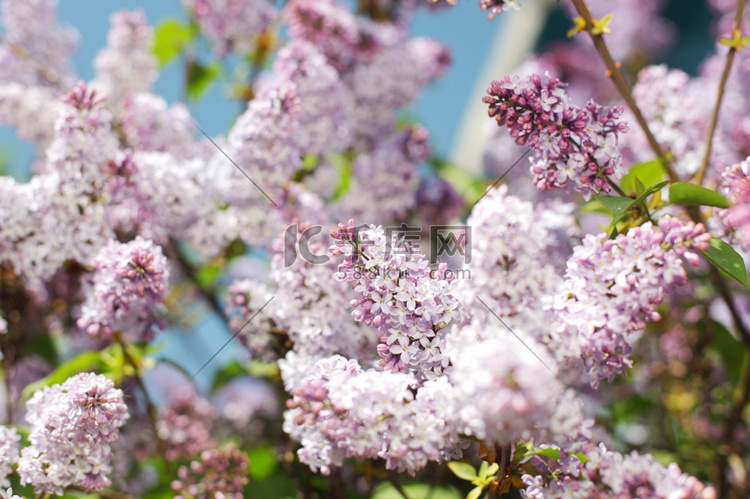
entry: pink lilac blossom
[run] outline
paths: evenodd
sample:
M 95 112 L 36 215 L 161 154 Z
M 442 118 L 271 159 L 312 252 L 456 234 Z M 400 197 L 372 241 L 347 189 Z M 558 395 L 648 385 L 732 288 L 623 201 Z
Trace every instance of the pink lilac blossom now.
M 352 163 L 348 189 L 338 198 L 329 203 L 330 209 L 334 216 L 341 219 L 356 218 L 364 218 L 384 220 L 392 220 L 403 219 L 409 210 L 415 207 L 415 195 L 419 185 L 418 164 L 427 159 L 423 153 L 429 154 L 429 150 L 420 149 L 423 139 L 413 136 L 411 126 L 386 140 L 382 139 L 366 150 L 361 152 Z M 323 164 L 322 168 L 333 168 L 333 165 Z
M 272 3 L 266 0 L 183 0 L 183 4 L 191 11 L 194 18 L 203 33 L 213 42 L 216 56 L 223 59 L 231 53 L 245 55 L 253 51 L 256 41 L 269 27 L 278 14 Z
M 248 474 L 249 462 L 247 454 L 233 444 L 220 448 L 206 450 L 201 453 L 200 461 L 192 461 L 189 466 L 180 466 L 177 473 L 179 479 L 172 482 L 171 487 L 177 494 L 174 499 L 209 499 L 213 498 L 234 499 L 244 499 L 243 489 L 249 482 Z
M 446 264 L 440 264 L 437 269 L 430 267 L 427 260 L 396 233 L 387 235 L 381 226 L 370 225 L 358 228 L 351 219 L 347 225 L 339 224 L 338 231 L 331 234 L 336 241 L 329 249 L 331 255 L 344 257 L 335 278 L 340 282 L 348 282 L 360 296 L 350 302 L 354 319 L 378 330 L 382 334 L 377 350 L 381 358 L 378 365 L 387 371 L 412 373 L 419 380 L 439 378 L 450 361 L 444 353 L 446 326 L 452 322 L 459 323 L 464 319 L 463 306 L 455 295 L 453 281 L 455 276 L 449 273 Z
M 76 325 L 90 335 L 111 341 L 116 333 L 122 334 L 124 340 L 129 342 L 148 341 L 154 338 L 154 327 L 162 329 L 166 326 L 165 309 L 164 302 L 166 297 L 169 275 L 167 260 L 160 248 L 150 241 L 138 237 L 129 243 L 110 242 L 107 247 L 103 248 L 92 262 L 93 272 L 87 283 L 87 297 L 82 309 L 82 315 Z
M 517 10 L 521 8 L 520 0 L 479 0 L 479 7 L 481 11 L 487 13 L 487 19 L 491 21 L 500 14 L 510 9 Z M 456 0 L 446 0 L 446 5 L 455 5 L 459 2 Z M 434 4 L 439 4 L 442 0 L 428 0 Z
M 7 478 L 13 471 L 13 466 L 18 462 L 20 451 L 20 443 L 21 438 L 16 429 L 4 426 L 0 426 L 0 487 L 10 487 L 10 482 Z
M 22 485 L 31 484 L 35 492 L 62 495 L 64 489 L 73 486 L 89 490 L 98 490 L 111 485 L 110 479 L 112 454 L 110 446 L 119 437 L 119 429 L 129 417 L 122 391 L 114 388 L 114 383 L 103 376 L 90 373 L 82 373 L 68 379 L 61 385 L 54 385 L 37 391 L 28 402 L 26 420 L 30 424 L 29 446 L 23 449 L 18 465 Z
M 548 345 L 561 361 L 581 359 L 592 386 L 597 388 L 601 379 L 613 380 L 616 375 L 625 375 L 632 362 L 629 358 L 634 333 L 645 328 L 646 323 L 661 320 L 655 307 L 662 302 L 664 295 L 687 281 L 682 259 L 695 266 L 699 263 L 698 251 L 707 251 L 711 237 L 702 224 L 682 223 L 676 218 L 665 216 L 660 219 L 658 226 L 648 222 L 612 239 L 603 234 L 586 236 L 582 245 L 576 247 L 567 267 L 565 281 L 557 294 L 547 300 L 547 307 L 556 313 L 556 322 Z
M 165 442 L 166 446 L 165 457 L 170 460 L 193 457 L 206 450 L 214 447 L 216 443 L 210 433 L 214 423 L 218 416 L 210 402 L 199 396 L 192 387 L 184 387 L 174 391 L 170 396 L 167 406 L 160 409 L 157 424 L 158 438 Z
M 662 499 L 680 498 L 691 499 L 716 499 L 716 491 L 710 486 L 706 486 L 697 479 L 682 472 L 676 463 L 665 466 L 649 455 L 641 455 L 634 451 L 627 455 L 608 450 L 603 443 L 586 453 L 587 461 L 583 464 L 576 455 L 561 452 L 563 466 L 558 470 L 549 469 L 549 476 L 525 474 L 522 479 L 527 488 L 522 491 L 522 497 L 529 499 L 559 499 L 573 497 L 600 499 L 615 497 L 623 499 L 634 499 L 639 498 Z
M 147 22 L 144 12 L 138 9 L 133 11 L 122 11 L 116 12 L 110 17 L 111 28 L 108 34 L 108 46 L 100 51 L 96 57 L 93 64 L 97 74 L 94 86 L 100 87 L 104 94 L 108 96 L 112 104 L 118 103 L 122 97 L 130 93 L 147 91 L 158 76 L 158 62 L 150 49 L 153 42 L 153 31 Z
M 345 5 L 332 0 L 292 0 L 284 7 L 283 14 L 292 38 L 306 40 L 316 45 L 334 67 L 341 71 L 345 71 L 358 63 L 369 61 L 383 46 L 392 44 L 399 36 L 397 28 L 383 24 L 379 24 L 354 14 Z
M 55 121 L 63 106 L 57 94 L 52 89 L 41 86 L 30 86 L 13 82 L 0 84 L 0 124 L 14 127 L 18 138 L 29 141 L 43 151 L 48 147 L 55 137 Z
M 583 193 L 586 198 L 598 192 L 612 192 L 609 179 L 619 179 L 625 171 L 618 145 L 618 135 L 628 129 L 626 123 L 619 121 L 622 107 L 605 108 L 590 100 L 583 109 L 571 104 L 563 88 L 566 84 L 555 78 L 533 74 L 523 79 L 516 76 L 512 78 L 506 76 L 499 81 L 493 81 L 483 101 L 489 105 L 488 115 L 497 121 L 498 125 L 507 127 L 519 145 L 526 145 L 535 151 L 531 171 L 534 175 L 534 182 L 539 190 L 558 189 L 571 187 Z
M 723 180 L 721 188 L 733 205 L 728 209 L 718 211 L 719 218 L 745 251 L 750 251 L 750 158 L 740 163 L 726 168 L 722 174 Z
M 330 474 L 331 468 L 341 466 L 345 457 L 385 459 L 386 468 L 413 473 L 425 466 L 428 461 L 441 461 L 462 456 L 457 431 L 443 418 L 452 416 L 444 401 L 452 397 L 452 388 L 445 380 L 429 382 L 414 393 L 411 388 L 414 378 L 405 374 L 361 369 L 356 361 L 337 356 L 318 360 L 308 377 L 292 390 L 293 398 L 287 402 L 284 429 L 304 446 L 298 451 L 299 460 L 324 474 Z
M 431 175 L 422 178 L 415 194 L 415 212 L 418 222 L 424 231 L 427 227 L 435 225 L 444 225 L 459 218 L 464 213 L 466 200 L 449 182 L 436 175 Z

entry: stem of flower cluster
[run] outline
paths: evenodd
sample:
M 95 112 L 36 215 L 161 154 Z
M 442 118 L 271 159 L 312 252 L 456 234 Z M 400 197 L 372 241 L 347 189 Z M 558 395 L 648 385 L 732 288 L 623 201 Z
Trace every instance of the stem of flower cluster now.
M 660 145 L 649 128 L 647 123 L 638 106 L 622 74 L 619 63 L 615 62 L 601 34 L 593 34 L 594 20 L 591 13 L 583 0 L 572 0 L 577 11 L 586 24 L 586 29 L 590 36 L 596 49 L 607 69 L 607 74 L 610 78 L 634 115 L 638 123 L 645 134 L 651 148 L 664 167 L 670 180 L 674 182 L 678 179 Z
M 736 46 L 731 46 L 728 51 L 723 71 L 717 92 L 715 104 L 707 132 L 705 149 L 701 164 L 695 175 L 694 182 L 700 186 L 704 178 L 709 163 L 713 140 L 718 122 L 719 113 L 726 86 L 737 50 Z M 739 0 L 734 23 L 734 31 L 738 32 L 741 27 L 746 0 Z

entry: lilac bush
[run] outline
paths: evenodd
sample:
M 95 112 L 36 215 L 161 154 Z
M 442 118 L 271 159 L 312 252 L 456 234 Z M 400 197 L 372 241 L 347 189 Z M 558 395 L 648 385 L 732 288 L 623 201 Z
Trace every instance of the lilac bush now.
M 426 88 L 449 72 L 453 55 L 440 41 L 412 35 L 414 15 L 453 15 L 428 0 L 183 1 L 184 18 L 154 23 L 141 9 L 113 12 L 105 47 L 94 57 L 92 81 L 79 81 L 72 62 L 78 32 L 57 22 L 55 0 L 0 0 L 0 121 L 36 149 L 25 174 L 0 176 L 0 498 L 96 497 L 109 498 L 373 497 L 676 498 L 738 498 L 750 495 L 750 286 L 744 260 L 750 249 L 750 104 L 748 93 L 750 26 L 744 0 L 708 0 L 716 46 L 695 72 L 652 63 L 669 52 L 681 29 L 666 0 L 560 0 L 568 37 L 544 44 L 511 74 L 497 74 L 477 101 L 486 111 L 483 165 L 458 165 L 434 152 L 428 127 L 417 122 L 410 108 Z M 207 135 L 191 113 L 207 88 L 220 85 L 241 107 L 224 134 Z M 152 88 L 164 67 L 179 64 L 184 78 L 181 101 L 169 102 Z M 480 0 L 477 16 L 492 19 L 526 15 L 519 0 Z

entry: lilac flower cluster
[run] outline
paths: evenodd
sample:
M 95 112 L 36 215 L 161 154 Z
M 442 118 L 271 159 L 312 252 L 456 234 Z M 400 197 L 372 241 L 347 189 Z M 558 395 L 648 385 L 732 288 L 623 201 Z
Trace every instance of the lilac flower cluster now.
M 451 412 L 446 400 L 451 399 L 452 387 L 444 380 L 429 382 L 416 391 L 416 397 L 411 388 L 413 377 L 404 374 L 361 369 L 356 361 L 334 356 L 317 362 L 304 380 L 291 390 L 293 398 L 286 403 L 289 409 L 285 414 L 284 429 L 303 446 L 298 452 L 300 460 L 315 470 L 327 475 L 333 467 L 341 466 L 345 457 L 384 459 L 387 468 L 414 473 L 429 462 L 461 457 L 461 448 L 454 425 L 450 424 Z
M 641 455 L 634 451 L 627 456 L 610 450 L 601 444 L 586 453 L 586 461 L 582 462 L 578 456 L 561 451 L 561 467 L 557 469 L 549 469 L 547 463 L 540 461 L 538 467 L 543 474 L 535 476 L 525 474 L 522 479 L 527 488 L 521 492 L 524 498 L 531 499 L 560 499 L 570 497 L 584 497 L 594 499 L 604 499 L 614 497 L 625 499 L 647 498 L 660 499 L 680 498 L 691 499 L 716 499 L 716 492 L 712 487 L 704 485 L 697 479 L 682 472 L 676 463 L 664 466 L 649 455 Z
M 618 120 L 622 112 L 622 107 L 605 108 L 590 100 L 583 109 L 572 104 L 563 88 L 566 84 L 553 77 L 532 74 L 524 79 L 505 77 L 498 81 L 493 81 L 483 101 L 489 105 L 489 116 L 495 119 L 499 126 L 507 127 L 518 145 L 526 145 L 536 151 L 531 168 L 535 184 L 539 190 L 559 189 L 571 186 L 588 197 L 600 191 L 611 192 L 610 179 L 619 179 L 624 172 L 618 144 L 618 135 L 627 130 L 627 124 Z
M 501 13 L 510 9 L 517 10 L 521 9 L 520 0 L 479 0 L 479 7 L 482 12 L 488 13 L 487 18 L 491 21 Z M 446 0 L 447 5 L 455 5 L 459 2 L 456 0 Z M 442 0 L 430 0 L 433 4 L 438 4 Z
M 733 204 L 729 209 L 720 211 L 719 216 L 725 227 L 732 232 L 745 251 L 750 251 L 750 158 L 740 163 L 726 168 L 722 174 L 723 181 L 721 188 Z
M 257 38 L 270 26 L 277 14 L 272 2 L 265 0 L 258 1 L 248 0 L 183 0 L 183 4 L 191 11 L 194 18 L 201 30 L 213 41 L 215 53 L 219 58 L 223 58 L 232 53 L 244 55 L 254 50 Z
M 18 462 L 20 450 L 19 442 L 21 438 L 16 429 L 4 426 L 0 426 L 0 487 L 10 487 L 10 482 L 7 478 L 13 471 L 12 467 Z
M 170 460 L 192 457 L 216 445 L 210 432 L 214 422 L 218 417 L 210 402 L 198 395 L 192 387 L 188 388 L 184 387 L 175 391 L 171 396 L 166 407 L 160 409 L 157 424 L 158 438 L 166 443 L 165 457 Z
M 630 359 L 632 334 L 645 328 L 646 322 L 661 320 L 655 307 L 662 302 L 664 295 L 688 280 L 682 264 L 683 259 L 692 265 L 700 263 L 697 251 L 707 251 L 711 237 L 702 224 L 682 223 L 676 218 L 665 216 L 660 219 L 657 227 L 648 222 L 610 240 L 606 234 L 588 235 L 568 262 L 564 284 L 555 296 L 548 300 L 547 306 L 555 312 L 558 321 L 549 346 L 556 352 L 559 360 L 581 358 L 593 387 L 597 387 L 602 379 L 613 380 L 617 374 L 626 375 L 626 368 L 632 365 Z
M 145 15 L 141 9 L 133 11 L 120 11 L 111 15 L 111 28 L 108 34 L 108 46 L 99 52 L 94 61 L 94 66 L 97 72 L 97 76 L 94 86 L 100 87 L 112 103 L 118 103 L 121 98 L 130 93 L 147 91 L 158 76 L 158 63 L 151 51 L 151 46 L 153 42 L 153 29 L 148 25 Z
M 416 252 L 395 233 L 388 240 L 382 227 L 372 225 L 358 229 L 351 219 L 347 225 L 339 224 L 338 232 L 332 231 L 331 236 L 336 240 L 329 250 L 332 255 L 345 257 L 336 276 L 339 281 L 349 283 L 360 296 L 350 303 L 355 320 L 378 329 L 382 334 L 377 350 L 381 358 L 379 364 L 383 369 L 394 372 L 410 372 L 420 379 L 433 379 L 441 376 L 449 361 L 444 352 L 446 326 L 452 322 L 461 322 L 464 318 L 463 306 L 454 295 L 451 276 L 445 277 L 446 264 L 441 264 L 437 270 L 431 268 L 422 254 Z
M 488 443 L 509 444 L 524 440 L 531 440 L 547 442 L 563 441 L 567 438 L 575 439 L 583 434 L 591 438 L 586 428 L 592 424 L 583 418 L 582 404 L 572 390 L 567 392 L 547 365 L 554 364 L 542 347 L 518 328 L 513 328 L 516 335 L 525 335 L 524 345 L 512 335 L 497 321 L 464 327 L 461 332 L 462 342 L 452 342 L 449 351 L 452 367 L 447 373 L 456 395 L 453 399 L 452 412 L 456 415 L 461 433 L 474 436 Z M 543 363 L 535 355 L 542 355 L 548 359 Z
M 114 383 L 103 376 L 90 373 L 82 373 L 68 379 L 61 385 L 54 385 L 37 391 L 27 403 L 26 419 L 30 426 L 29 440 L 31 445 L 23 449 L 17 466 L 22 485 L 31 484 L 37 493 L 42 493 L 62 495 L 64 488 L 73 486 L 98 490 L 112 485 L 108 476 L 111 472 L 110 462 L 112 455 L 110 445 L 119 437 L 119 429 L 129 417 L 122 391 L 114 388 Z
M 93 275 L 89 277 L 87 285 L 87 298 L 82 308 L 82 315 L 77 324 L 90 335 L 110 341 L 115 333 L 122 333 L 128 342 L 148 341 L 154 337 L 154 327 L 164 328 L 167 320 L 161 316 L 165 311 L 164 303 L 169 277 L 169 271 L 166 258 L 162 253 L 161 248 L 150 241 L 138 237 L 134 240 L 125 244 L 113 241 L 99 252 L 96 258 L 92 261 Z
M 244 487 L 249 483 L 248 475 L 249 461 L 247 455 L 233 444 L 229 444 L 225 447 L 206 450 L 201 453 L 200 461 L 192 461 L 189 467 L 181 466 L 178 471 L 178 479 L 172 482 L 171 487 L 177 494 L 174 499 L 208 499 L 213 498 L 236 499 L 242 499 Z

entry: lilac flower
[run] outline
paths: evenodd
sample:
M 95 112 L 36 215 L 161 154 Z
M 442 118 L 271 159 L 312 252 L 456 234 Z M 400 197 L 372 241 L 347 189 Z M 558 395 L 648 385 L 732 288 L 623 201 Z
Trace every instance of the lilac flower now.
M 432 379 L 440 376 L 448 363 L 448 358 L 437 355 L 424 356 L 422 350 L 424 346 L 420 341 L 424 335 L 435 339 L 429 343 L 433 351 L 441 352 L 446 325 L 453 321 L 461 322 L 464 317 L 463 306 L 453 297 L 453 287 L 450 279 L 443 276 L 447 267 L 443 263 L 438 269 L 436 278 L 421 253 L 417 253 L 401 241 L 395 232 L 389 242 L 382 227 L 373 225 L 357 230 L 352 219 L 347 226 L 340 223 L 338 233 L 331 233 L 336 240 L 329 250 L 333 256 L 348 255 L 340 265 L 336 277 L 340 282 L 348 282 L 360 296 L 351 302 L 355 320 L 377 328 L 382 334 L 377 350 L 381 358 L 379 365 L 385 369 L 395 372 L 412 372 L 420 379 Z M 384 297 L 388 297 L 388 303 L 380 304 Z
M 121 102 L 121 112 L 120 117 L 123 133 L 129 147 L 138 151 L 160 151 L 167 152 L 182 160 L 197 155 L 194 133 L 195 128 L 187 108 L 184 104 L 178 102 L 168 106 L 164 99 L 153 94 L 142 92 L 127 95 Z
M 664 294 L 685 283 L 687 278 L 681 259 L 695 266 L 700 260 L 695 250 L 706 251 L 711 237 L 702 224 L 682 223 L 676 218 L 664 216 L 655 227 L 649 222 L 609 240 L 606 234 L 586 236 L 582 245 L 575 248 L 573 256 L 568 262 L 565 282 L 557 294 L 546 303 L 557 316 L 555 330 L 549 339 L 551 350 L 557 352 L 559 360 L 581 358 L 593 387 L 597 387 L 601 379 L 612 381 L 617 374 L 626 375 L 626 368 L 631 366 L 630 358 L 632 334 L 645 328 L 646 322 L 661 320 L 655 308 L 663 299 Z
M 165 442 L 166 446 L 165 458 L 172 460 L 194 456 L 214 446 L 215 442 L 210 433 L 212 427 L 217 415 L 210 402 L 199 396 L 192 387 L 183 387 L 172 393 L 167 406 L 160 409 L 157 424 L 158 438 Z
M 201 453 L 200 461 L 194 461 L 188 466 L 180 466 L 178 473 L 179 480 L 172 481 L 171 488 L 178 493 L 174 499 L 208 499 L 213 498 L 240 499 L 244 498 L 243 489 L 249 483 L 248 473 L 249 463 L 247 454 L 239 449 L 233 443 L 221 448 L 206 450 Z
M 153 33 L 142 10 L 138 9 L 133 11 L 120 11 L 113 14 L 110 19 L 111 23 L 111 28 L 108 34 L 108 46 L 100 51 L 94 61 L 94 66 L 97 72 L 95 86 L 100 86 L 113 103 L 119 102 L 121 98 L 130 93 L 147 91 L 158 76 L 158 64 L 156 58 L 151 51 L 151 46 L 153 42 Z
M 82 309 L 82 315 L 77 324 L 90 335 L 110 340 L 115 333 L 124 334 L 127 341 L 148 341 L 154 337 L 154 327 L 164 328 L 167 322 L 162 315 L 165 311 L 164 306 L 169 276 L 167 261 L 160 248 L 138 236 L 134 241 L 124 244 L 113 241 L 99 253 L 92 263 L 94 271 L 88 282 L 88 297 Z
M 582 464 L 577 456 L 561 451 L 562 461 L 566 465 L 558 470 L 550 470 L 549 477 L 541 475 L 534 476 L 527 474 L 522 477 L 523 481 L 527 488 L 521 492 L 524 497 L 530 499 L 552 499 L 572 497 L 584 497 L 594 499 L 603 499 L 613 497 L 625 499 L 647 498 L 660 499 L 680 498 L 693 499 L 716 499 L 716 492 L 712 487 L 704 485 L 697 479 L 682 472 L 675 462 L 666 467 L 649 455 L 641 455 L 634 451 L 627 456 L 610 450 L 601 444 L 586 453 L 587 461 Z
M 13 466 L 18 462 L 20 450 L 19 442 L 21 438 L 18 434 L 15 428 L 11 428 L 4 426 L 0 426 L 0 487 L 10 487 L 10 482 L 7 478 L 13 471 Z
M 733 204 L 729 209 L 720 211 L 719 216 L 726 228 L 732 231 L 744 250 L 750 251 L 750 176 L 750 158 L 740 163 L 726 168 L 722 174 L 723 182 L 721 187 Z
M 30 446 L 23 449 L 18 465 L 22 485 L 31 484 L 36 492 L 62 495 L 64 488 L 72 486 L 97 490 L 110 486 L 111 482 L 108 476 L 111 472 L 110 461 L 112 457 L 110 446 L 119 436 L 119 429 L 129 417 L 121 389 L 114 389 L 114 383 L 103 376 L 90 373 L 82 373 L 68 379 L 65 383 L 38 390 L 27 403 L 26 419 L 30 426 Z
M 214 44 L 214 51 L 219 58 L 224 58 L 231 53 L 243 55 L 251 52 L 255 47 L 256 40 L 267 30 L 277 14 L 272 2 L 265 0 L 258 1 L 246 0 L 183 0 L 183 4 L 190 10 L 201 29 Z
M 623 173 L 622 160 L 617 144 L 618 134 L 627 131 L 626 123 L 618 121 L 622 111 L 621 107 L 605 108 L 589 100 L 584 110 L 572 104 L 563 89 L 566 84 L 553 77 L 533 74 L 525 79 L 504 77 L 499 81 L 493 81 L 483 101 L 489 105 L 489 116 L 495 119 L 499 125 L 509 129 L 517 144 L 530 146 L 536 153 L 532 161 L 531 171 L 534 175 L 534 182 L 539 190 L 559 189 L 571 186 L 588 197 L 599 191 L 608 192 L 613 191 L 608 179 L 619 179 Z
M 288 401 L 284 429 L 304 446 L 298 453 L 300 460 L 315 470 L 329 475 L 332 467 L 341 465 L 345 457 L 385 459 L 387 468 L 414 473 L 426 465 L 428 461 L 439 461 L 461 456 L 461 450 L 449 403 L 453 396 L 452 387 L 444 379 L 426 383 L 413 394 L 410 387 L 414 379 L 405 374 L 361 369 L 357 362 L 335 356 L 317 362 L 308 377 L 292 389 L 293 400 Z

